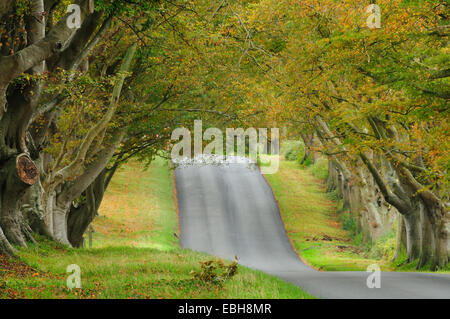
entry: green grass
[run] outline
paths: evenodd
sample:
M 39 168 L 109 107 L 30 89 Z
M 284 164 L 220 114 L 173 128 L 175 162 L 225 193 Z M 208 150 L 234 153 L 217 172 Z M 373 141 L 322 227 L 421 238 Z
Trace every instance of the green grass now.
M 175 249 L 171 251 L 166 251 L 149 248 L 123 247 L 114 247 L 76 250 L 61 247 L 57 248 L 54 244 L 47 242 L 42 242 L 39 248 L 34 246 L 21 252 L 21 257 L 32 267 L 39 270 L 35 276 L 31 275 L 24 278 L 15 278 L 8 281 L 9 288 L 22 293 L 24 298 L 158 298 L 303 298 L 310 297 L 296 287 L 278 279 L 259 272 L 240 267 L 237 275 L 229 280 L 222 286 L 211 284 L 206 284 L 192 278 L 190 271 L 200 269 L 200 262 L 212 258 L 208 256 L 187 250 Z M 66 288 L 66 267 L 71 264 L 78 264 L 81 269 L 82 289 L 75 289 L 71 291 Z
M 430 270 L 431 262 L 429 262 L 422 267 L 421 269 L 417 270 L 416 267 L 418 260 L 414 261 L 410 263 L 404 263 L 407 258 L 406 254 L 406 250 L 403 248 L 400 255 L 397 259 L 392 262 L 392 265 L 395 267 L 396 271 L 409 272 L 409 271 L 416 272 L 430 272 Z M 447 264 L 444 268 L 434 272 L 435 273 L 437 273 L 450 274 L 450 264 Z
M 120 168 L 112 180 L 99 210 L 99 215 L 93 223 L 95 229 L 93 247 L 104 247 L 121 245 L 137 247 L 154 248 L 161 250 L 172 250 L 176 248 L 177 240 L 173 234 L 178 232 L 178 223 L 175 213 L 175 204 L 173 194 L 173 183 L 172 172 L 167 161 L 158 157 L 144 172 L 142 164 L 135 162 L 130 162 L 124 167 Z
M 239 265 L 237 275 L 225 281 L 224 285 L 210 284 L 197 280 L 189 273 L 193 270 L 198 271 L 202 261 L 210 260 L 214 257 L 187 250 L 180 249 L 173 234 L 178 228 L 174 201 L 172 172 L 166 161 L 158 159 L 146 171 L 142 171 L 142 166 L 137 163 L 130 163 L 118 171 L 108 190 L 100 211 L 100 217 L 95 220 L 93 248 L 72 249 L 38 237 L 40 244 L 18 249 L 21 261 L 0 259 L 0 298 L 281 298 L 292 298 L 299 299 L 313 298 L 298 287 L 266 274 Z M 66 269 L 69 264 L 78 264 L 81 269 L 82 288 L 70 290 L 66 287 L 67 274 Z
M 324 180 L 327 179 L 328 175 L 328 162 L 326 158 L 320 157 L 317 161 L 317 162 L 313 164 L 310 168 L 311 173 L 315 178 Z
M 280 161 L 280 167 L 278 173 L 266 176 L 273 190 L 280 207 L 282 217 L 288 235 L 297 251 L 305 262 L 317 269 L 328 271 L 365 271 L 370 264 L 378 264 L 383 271 L 415 271 L 416 262 L 405 264 L 406 256 L 405 252 L 395 261 L 391 260 L 394 253 L 395 241 L 395 233 L 388 234 L 374 243 L 362 243 L 361 234 L 356 234 L 356 223 L 347 212 L 339 212 L 341 203 L 338 199 L 336 192 L 326 193 L 325 179 L 328 175 L 327 163 L 325 159 L 320 159 L 313 165 L 301 168 L 297 161 Z M 438 271 L 438 273 L 449 273 L 450 265 Z M 420 271 L 429 272 L 429 268 L 426 264 Z
M 285 224 L 287 233 L 297 251 L 306 262 L 316 269 L 331 271 L 349 270 L 366 270 L 368 265 L 378 263 L 383 270 L 391 270 L 391 267 L 384 262 L 373 258 L 367 258 L 359 246 L 355 245 L 349 231 L 345 230 L 337 213 L 337 204 L 332 195 L 326 193 L 323 179 L 327 176 L 326 161 L 319 161 L 318 165 L 314 165 L 301 169 L 296 161 L 289 161 L 281 160 L 278 173 L 266 176 L 273 190 L 280 207 L 282 218 Z

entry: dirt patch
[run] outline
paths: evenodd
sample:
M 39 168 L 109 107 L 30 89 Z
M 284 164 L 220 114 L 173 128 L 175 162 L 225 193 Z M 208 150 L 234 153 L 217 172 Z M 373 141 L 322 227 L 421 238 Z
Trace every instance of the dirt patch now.
M 341 223 L 337 221 L 334 220 L 330 220 L 328 223 L 330 226 L 336 228 L 341 229 L 342 227 Z
M 334 237 L 327 235 L 321 235 L 323 236 L 305 237 L 305 241 L 330 241 L 345 242 L 349 242 L 352 240 L 349 238 L 344 238 Z
M 357 247 L 353 246 L 337 245 L 339 246 L 336 246 L 337 251 L 342 252 L 351 252 L 357 254 L 358 254 L 362 251 Z

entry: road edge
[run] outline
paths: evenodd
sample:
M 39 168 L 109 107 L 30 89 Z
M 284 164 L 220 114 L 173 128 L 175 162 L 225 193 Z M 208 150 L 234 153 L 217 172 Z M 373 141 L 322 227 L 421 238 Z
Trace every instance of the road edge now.
M 180 240 L 181 236 L 180 218 L 178 201 L 177 187 L 176 182 L 175 169 L 174 165 L 172 161 L 169 161 L 169 162 L 171 166 L 171 171 L 173 183 L 173 194 L 176 211 L 178 227 L 178 244 L 181 248 L 181 246 Z
M 308 261 L 300 255 L 295 246 L 286 229 L 286 226 L 284 222 L 280 206 L 277 198 L 276 197 L 274 192 L 266 176 L 260 171 L 260 172 L 270 189 L 277 206 L 280 218 L 286 235 L 293 250 L 301 261 L 306 265 L 311 268 L 315 270 L 321 272 L 325 272 L 322 270 L 314 266 Z

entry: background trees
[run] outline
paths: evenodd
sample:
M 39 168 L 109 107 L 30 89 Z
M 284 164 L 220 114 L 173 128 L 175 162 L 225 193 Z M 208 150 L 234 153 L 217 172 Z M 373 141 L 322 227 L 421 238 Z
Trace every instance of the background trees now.
M 320 151 L 330 159 L 330 171 L 337 170 L 342 186 L 341 194 L 351 210 L 358 216 L 370 214 L 370 210 L 384 210 L 393 206 L 403 217 L 407 237 L 408 262 L 420 258 L 419 267 L 431 260 L 431 268 L 443 267 L 448 261 L 449 244 L 448 179 L 448 145 L 437 141 L 448 141 L 448 83 L 446 46 L 448 39 L 446 28 L 448 7 L 446 3 L 438 1 L 421 1 L 415 4 L 405 1 L 379 1 L 383 16 L 381 29 L 371 30 L 366 27 L 365 3 L 350 1 L 344 3 L 331 1 L 262 1 L 255 10 L 249 8 L 247 17 L 254 39 L 269 48 L 271 55 L 259 53 L 254 57 L 259 65 L 270 64 L 264 73 L 279 90 L 280 108 L 277 113 L 288 122 L 293 131 L 314 133 L 321 141 Z M 381 194 L 383 201 L 378 202 Z

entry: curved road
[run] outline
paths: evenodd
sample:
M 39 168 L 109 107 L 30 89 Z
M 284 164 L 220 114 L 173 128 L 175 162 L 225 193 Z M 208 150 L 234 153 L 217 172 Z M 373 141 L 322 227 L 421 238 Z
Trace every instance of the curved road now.
M 450 275 L 419 273 L 397 273 L 385 272 L 381 273 L 381 288 L 368 288 L 366 282 L 370 273 L 362 272 L 319 272 L 307 266 L 298 258 L 287 237 L 271 188 L 258 170 L 245 164 L 229 164 L 227 165 L 195 165 L 178 167 L 175 171 L 180 223 L 180 243 L 182 247 L 211 254 L 232 260 L 237 254 L 240 264 L 269 273 L 299 286 L 312 295 L 323 298 L 450 298 Z

